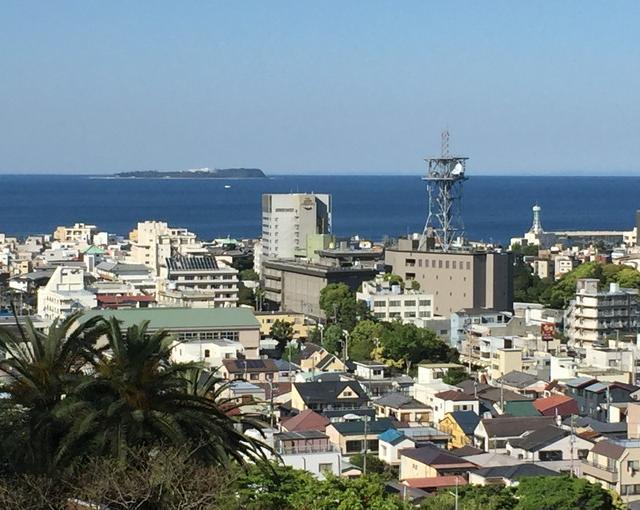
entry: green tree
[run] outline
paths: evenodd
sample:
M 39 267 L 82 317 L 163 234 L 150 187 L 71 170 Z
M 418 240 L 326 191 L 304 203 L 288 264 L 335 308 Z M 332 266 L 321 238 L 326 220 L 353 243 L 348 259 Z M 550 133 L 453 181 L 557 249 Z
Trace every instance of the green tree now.
M 15 469 L 24 469 L 34 472 L 47 472 L 55 468 L 55 455 L 67 429 L 66 421 L 56 413 L 65 396 L 74 386 L 86 378 L 82 370 L 82 354 L 103 334 L 104 329 L 97 319 L 78 324 L 79 314 L 75 314 L 64 320 L 55 320 L 46 334 L 36 329 L 29 319 L 23 327 L 19 325 L 17 333 L 7 329 L 0 329 L 0 350 L 6 352 L 7 358 L 0 362 L 0 370 L 5 374 L 0 391 L 8 396 L 1 401 L 2 424 L 7 428 L 2 431 L 3 452 L 13 464 Z
M 615 266 L 617 267 L 621 267 L 620 271 L 615 275 L 615 281 L 620 284 L 621 287 L 630 288 L 640 288 L 640 272 L 630 267 Z
M 214 464 L 228 465 L 232 460 L 243 463 L 249 460 L 262 461 L 265 450 L 262 443 L 239 432 L 237 428 L 258 427 L 256 423 L 243 417 L 234 401 L 220 398 L 226 387 L 217 379 L 209 376 L 204 382 L 198 375 L 199 363 L 174 363 L 169 359 L 174 339 L 164 331 L 148 332 L 148 322 L 121 330 L 119 322 L 113 317 L 107 323 L 106 335 L 108 348 L 90 350 L 86 357 L 94 374 L 70 391 L 57 409 L 58 415 L 67 417 L 70 427 L 56 456 L 59 460 L 71 455 L 87 454 L 108 455 L 124 462 L 131 448 L 156 446 L 160 444 L 179 448 L 190 444 L 194 449 L 193 456 Z
M 382 474 L 388 472 L 387 467 L 388 466 L 385 462 L 381 461 L 377 455 L 371 453 L 367 453 L 367 474 Z M 350 463 L 359 468 L 363 469 L 364 465 L 364 456 L 361 452 L 351 456 L 350 459 Z
M 389 283 L 389 285 L 399 285 L 402 289 L 405 286 L 403 278 L 399 275 L 391 273 L 385 273 L 383 279 Z
M 252 307 L 256 307 L 256 299 L 255 294 L 253 290 L 245 286 L 241 280 L 238 285 L 238 305 L 244 305 Z
M 338 354 L 342 351 L 342 347 L 343 333 L 341 328 L 337 325 L 332 325 L 325 328 L 323 336 L 322 346 L 329 352 L 333 354 Z
M 259 281 L 259 276 L 257 272 L 252 268 L 250 269 L 245 269 L 239 272 L 239 276 L 240 280 L 247 281 Z
M 294 333 L 293 324 L 289 322 L 280 319 L 276 319 L 273 323 L 270 330 L 270 336 L 279 343 L 278 344 L 277 348 L 280 354 L 282 354 L 287 345 L 293 338 Z
M 604 510 L 612 508 L 612 501 L 611 494 L 599 485 L 591 483 L 584 479 L 576 478 L 565 477 L 528 477 L 521 479 L 516 491 L 518 502 L 515 510 L 573 510 L 577 509 L 590 510 Z
M 368 360 L 372 359 L 372 352 L 380 338 L 384 329 L 382 324 L 369 320 L 364 320 L 357 323 L 350 335 L 349 342 L 349 353 L 350 359 L 357 361 Z
M 385 324 L 381 338 L 382 354 L 383 358 L 391 360 L 409 369 L 412 364 L 423 362 L 456 362 L 459 358 L 456 350 L 451 348 L 444 342 L 431 330 L 424 328 L 420 328 L 413 324 L 403 324 L 398 321 L 393 322 Z
M 444 383 L 452 385 L 456 385 L 463 381 L 470 379 L 470 376 L 464 368 L 449 369 L 443 378 Z
M 514 496 L 513 489 L 498 485 L 478 486 L 466 485 L 458 488 L 458 506 L 459 510 L 515 510 L 518 501 Z M 425 499 L 420 508 L 424 510 L 455 510 L 455 499 L 451 490 L 443 490 L 434 497 Z
M 330 284 L 321 290 L 319 303 L 320 307 L 325 314 L 329 322 L 335 324 L 348 331 L 352 331 L 358 321 L 364 319 L 368 318 L 369 312 L 365 303 L 357 300 L 355 295 L 345 283 L 338 283 L 336 284 Z

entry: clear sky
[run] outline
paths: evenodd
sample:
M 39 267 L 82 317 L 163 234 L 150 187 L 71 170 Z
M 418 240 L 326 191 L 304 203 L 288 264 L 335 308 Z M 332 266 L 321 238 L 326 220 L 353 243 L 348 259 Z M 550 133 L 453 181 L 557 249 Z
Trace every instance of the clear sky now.
M 424 155 L 439 152 L 440 130 L 450 129 L 453 149 L 470 157 L 469 174 L 640 173 L 640 3 L 636 1 L 366 1 L 126 1 L 2 0 L 0 7 L 0 173 L 100 173 L 131 170 L 250 166 L 274 173 L 420 173 Z

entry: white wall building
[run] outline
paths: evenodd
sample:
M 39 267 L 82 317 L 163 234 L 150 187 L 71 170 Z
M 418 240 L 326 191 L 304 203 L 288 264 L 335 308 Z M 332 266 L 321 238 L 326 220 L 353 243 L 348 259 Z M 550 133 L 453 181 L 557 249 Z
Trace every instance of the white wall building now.
M 374 280 L 362 283 L 362 290 L 356 293 L 357 299 L 366 303 L 369 309 L 378 320 L 388 321 L 399 320 L 405 323 L 413 323 L 421 327 L 423 322 L 431 319 L 434 315 L 434 299 L 432 294 L 418 291 L 402 289 L 400 285 L 389 285 L 389 281 L 384 281 L 381 276 Z
M 92 244 L 93 236 L 97 231 L 97 226 L 81 223 L 77 223 L 72 227 L 58 226 L 53 235 L 54 239 L 63 243 L 68 243 L 81 246 L 85 246 Z
M 158 303 L 165 306 L 207 308 L 236 307 L 238 299 L 238 271 L 234 268 L 218 263 L 215 257 L 210 255 L 200 256 L 182 256 L 178 255 L 167 259 L 160 269 L 161 277 L 157 294 Z
M 204 362 L 207 366 L 215 369 L 221 366 L 224 359 L 236 359 L 244 355 L 245 350 L 240 342 L 226 339 L 217 339 L 215 340 L 191 341 L 183 341 L 175 343 L 171 354 L 172 358 L 175 362 Z
M 156 276 L 160 274 L 160 268 L 164 263 L 166 259 L 171 257 L 173 249 L 182 255 L 195 254 L 202 254 L 206 252 L 194 233 L 190 232 L 185 228 L 179 228 L 169 227 L 166 222 L 150 221 L 138 222 L 137 229 L 131 232 L 130 237 L 132 242 L 131 251 L 131 258 L 132 262 L 145 265 L 151 268 Z
M 57 318 L 63 318 L 77 311 L 97 307 L 96 295 L 84 289 L 84 270 L 79 267 L 69 267 L 59 266 L 55 271 L 46 285 L 38 289 L 37 300 L 37 307 L 38 315 L 44 319 L 51 321 Z
M 332 214 L 331 195 L 325 194 L 291 193 L 293 194 L 262 194 L 262 248 L 264 258 L 292 258 L 306 254 L 307 236 L 315 234 L 327 234 L 331 232 L 331 222 Z
M 565 327 L 570 343 L 583 345 L 601 342 L 618 334 L 631 331 L 635 333 L 639 324 L 638 319 L 640 315 L 640 303 L 637 289 L 622 288 L 616 283 L 610 284 L 609 290 L 598 290 L 599 280 L 586 278 L 578 280 L 575 299 L 571 301 L 565 316 Z

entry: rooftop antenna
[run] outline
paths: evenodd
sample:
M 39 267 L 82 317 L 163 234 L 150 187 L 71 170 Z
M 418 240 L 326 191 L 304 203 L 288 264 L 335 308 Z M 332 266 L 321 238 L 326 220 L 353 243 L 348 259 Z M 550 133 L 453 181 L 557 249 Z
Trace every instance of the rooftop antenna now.
M 461 216 L 462 184 L 467 178 L 465 174 L 467 157 L 450 155 L 450 136 L 447 129 L 441 133 L 441 156 L 425 158 L 427 165 L 427 175 L 422 179 L 427 182 L 428 206 L 428 217 L 417 249 L 422 250 L 427 248 L 428 238 L 433 237 L 438 248 L 445 252 L 449 251 L 454 247 L 462 245 L 464 234 L 464 229 Z

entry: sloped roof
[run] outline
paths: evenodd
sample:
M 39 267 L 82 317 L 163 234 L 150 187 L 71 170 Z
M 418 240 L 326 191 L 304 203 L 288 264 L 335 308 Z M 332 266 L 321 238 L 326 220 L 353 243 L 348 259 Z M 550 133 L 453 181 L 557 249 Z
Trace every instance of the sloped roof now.
M 473 401 L 478 399 L 473 396 L 474 395 L 470 395 L 462 391 L 451 390 L 447 390 L 436 394 L 434 396 L 443 400 L 452 401 Z
M 574 388 L 581 388 L 589 385 L 596 381 L 596 379 L 589 377 L 579 377 L 566 381 L 565 384 L 566 386 Z
M 515 417 L 534 416 L 540 416 L 539 412 L 534 406 L 532 401 L 506 401 L 505 406 L 504 413 Z
M 481 390 L 483 391 L 478 391 L 478 397 L 481 399 L 486 400 L 493 403 L 501 402 L 503 399 L 505 402 L 512 401 L 516 401 L 533 400 L 528 396 L 522 395 L 511 390 L 498 388 L 499 387 L 491 387 Z
M 394 393 L 389 393 L 373 401 L 374 404 L 382 406 L 389 407 L 396 409 L 405 408 L 403 409 L 412 408 L 426 408 L 427 406 L 413 398 L 399 392 L 392 392 Z
M 378 440 L 394 445 L 399 443 L 405 440 L 413 441 L 409 438 L 401 431 L 391 428 L 378 435 Z
M 294 387 L 298 392 L 306 404 L 331 404 L 337 401 L 337 397 L 348 387 L 356 394 L 353 398 L 343 398 L 338 400 L 341 402 L 350 403 L 357 402 L 365 402 L 370 400 L 359 383 L 355 381 L 327 381 L 325 382 L 316 382 L 294 383 Z
M 473 411 L 454 411 L 448 414 L 455 420 L 466 435 L 471 435 L 474 431 L 478 424 L 480 420 L 479 416 Z
M 624 447 L 613 442 L 605 439 L 596 443 L 591 451 L 596 454 L 601 455 L 608 458 L 615 459 L 619 459 L 623 455 L 625 451 Z
M 540 398 L 533 401 L 533 406 L 543 415 L 548 416 L 557 414 L 562 415 L 579 415 L 579 409 L 576 400 L 566 395 L 553 395 L 545 398 Z
M 436 489 L 467 485 L 468 483 L 466 479 L 459 475 L 450 475 L 446 476 L 442 476 L 406 479 L 402 482 L 409 487 L 425 489 Z
M 364 434 L 365 425 L 365 421 L 361 420 L 355 420 L 353 421 L 349 421 L 333 423 L 329 426 L 333 426 L 339 434 L 344 436 L 353 435 L 360 435 Z M 368 421 L 366 422 L 367 434 L 371 434 L 372 437 L 381 433 L 391 428 L 393 428 L 396 423 L 395 421 L 389 418 L 379 418 L 379 419 Z
M 310 409 L 301 412 L 297 415 L 290 418 L 282 422 L 281 426 L 288 431 L 295 431 L 297 432 L 307 430 L 325 430 L 326 426 L 330 423 L 329 419 Z
M 503 376 L 500 380 L 505 384 L 516 388 L 523 389 L 533 384 L 534 384 L 540 380 L 536 376 L 519 371 L 511 371 Z
M 244 373 L 261 373 L 265 372 L 270 373 L 280 371 L 272 359 L 223 359 L 222 363 L 229 373 L 241 374 Z
M 498 437 L 515 437 L 520 436 L 528 431 L 536 430 L 543 427 L 554 423 L 554 417 L 539 416 L 525 417 L 506 417 L 503 416 L 489 419 L 482 419 L 481 421 L 488 435 L 493 438 Z
M 426 465 L 439 466 L 463 466 L 476 467 L 473 463 L 450 453 L 442 449 L 432 445 L 429 445 L 417 448 L 405 449 L 401 451 L 400 455 L 416 460 Z
M 550 425 L 537 429 L 520 438 L 511 439 L 509 442 L 513 447 L 523 449 L 527 451 L 537 451 L 569 435 L 569 431 Z
M 561 473 L 548 469 L 536 464 L 527 463 L 510 466 L 501 466 L 482 468 L 478 470 L 474 471 L 474 475 L 478 475 L 487 478 L 503 478 L 511 480 L 516 480 L 523 477 L 534 476 L 562 476 Z
M 466 457 L 473 456 L 485 453 L 482 449 L 474 447 L 470 445 L 466 445 L 462 447 L 450 450 L 450 453 L 460 457 Z

